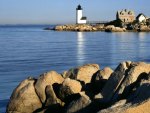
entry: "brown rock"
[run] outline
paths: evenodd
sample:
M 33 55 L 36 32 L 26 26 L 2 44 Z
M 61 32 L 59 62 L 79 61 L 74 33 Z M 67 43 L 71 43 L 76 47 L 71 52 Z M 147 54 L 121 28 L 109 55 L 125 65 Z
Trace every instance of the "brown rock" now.
M 113 32 L 125 32 L 127 30 L 125 28 L 115 27 L 115 29 L 113 29 Z
M 63 78 L 68 78 L 66 77 L 67 75 L 67 71 L 65 71 L 62 73 L 61 74 Z
M 50 85 L 49 84 L 46 88 L 46 101 L 45 106 L 54 106 L 54 105 L 58 106 L 58 105 L 62 106 L 65 104 L 59 99 L 58 99 L 54 91 L 52 86 Z
M 97 31 L 97 28 L 93 27 L 92 29 L 93 31 Z
M 55 30 L 60 31 L 64 30 L 63 29 L 63 26 L 57 26 L 56 25 Z
M 67 76 L 68 77 L 72 79 L 75 79 L 85 83 L 86 85 L 86 83 L 90 83 L 91 81 L 91 79 L 94 73 L 96 73 L 99 69 L 99 65 L 97 64 L 88 64 L 77 68 L 71 69 L 68 71 Z
M 144 76 L 145 77 L 141 79 L 136 81 L 135 83 L 136 83 L 132 90 L 132 93 L 128 94 L 131 96 L 128 97 L 128 101 L 132 102 L 133 103 L 137 103 L 145 101 L 149 99 L 150 99 L 150 89 L 149 91 L 150 87 L 150 74 L 148 74 Z
M 82 88 L 81 83 L 75 80 L 69 79 L 71 78 L 66 78 L 63 83 L 62 82 L 63 87 L 68 87 L 71 91 L 72 92 L 74 93 L 72 94 L 79 93 L 80 92 Z
M 56 72 L 55 71 L 51 71 L 46 73 L 45 73 L 39 77 L 35 85 L 35 87 L 36 91 L 42 102 L 43 103 L 45 103 L 46 98 L 45 89 L 46 91 L 46 86 L 51 85 L 53 85 L 55 83 L 61 84 L 64 80 L 62 76 Z
M 147 101 L 141 104 L 134 106 L 130 107 L 126 109 L 122 112 L 120 113 L 149 113 L 150 112 L 149 109 L 150 104 L 150 100 L 148 101 Z
M 126 61 L 128 62 L 123 62 L 120 64 L 119 65 L 116 69 L 112 74 L 108 80 L 106 84 L 102 90 L 101 93 L 102 97 L 103 95 L 103 100 L 107 102 L 111 101 L 112 98 L 114 94 L 117 90 L 125 77 L 126 70 L 128 69 L 131 63 L 131 61 Z
M 123 32 L 127 30 L 124 28 L 116 27 L 113 25 L 109 25 L 105 27 L 105 31 L 108 32 Z
M 83 92 L 80 96 L 80 98 L 71 102 L 68 106 L 66 112 L 67 113 L 74 113 L 79 111 L 83 109 L 88 106 L 91 102 L 91 101 L 88 96 L 86 96 Z
M 63 101 L 67 101 L 66 100 L 68 97 L 69 96 L 73 94 L 76 94 L 80 92 L 82 87 L 80 83 L 81 82 L 79 82 L 75 80 L 69 79 L 71 78 L 66 78 L 60 87 L 58 94 L 59 98 Z
M 149 100 L 147 101 L 146 101 L 142 103 L 134 105 L 133 105 L 130 103 L 122 105 L 115 107 L 111 107 L 100 111 L 97 113 L 149 113 L 150 100 Z
M 104 79 L 108 79 L 113 72 L 113 70 L 109 67 L 105 67 L 104 69 L 100 70 L 100 74 L 103 78 Z
M 60 31 L 98 31 L 97 27 L 91 26 L 93 25 L 83 24 L 78 24 L 70 25 L 72 24 L 68 25 L 65 25 L 57 26 L 56 25 L 55 30 Z M 101 27 L 99 30 L 102 29 Z
M 102 89 L 105 85 L 107 81 L 107 79 L 104 79 L 102 75 L 100 74 L 101 70 L 100 70 L 98 71 L 92 76 L 91 83 L 89 84 L 89 88 L 85 88 L 87 89 L 87 92 L 92 93 L 94 96 L 95 94 L 96 99 L 99 95 L 98 93 L 100 93 Z
M 134 87 L 136 88 L 132 89 L 134 94 L 130 94 L 130 95 L 127 101 L 121 101 L 121 104 L 120 101 L 116 103 L 110 107 L 106 109 L 100 111 L 97 113 L 111 113 L 109 112 L 114 113 L 149 113 L 150 99 L 150 75 L 147 75 L 146 78 L 142 79 L 140 80 L 142 81 L 138 81 L 139 83 Z
M 139 31 L 144 32 L 149 32 L 150 30 L 150 28 L 148 26 L 144 25 L 140 26 L 140 27 Z
M 118 96 L 123 94 L 123 96 L 127 96 L 130 92 L 132 90 L 133 86 L 132 84 L 136 82 L 139 77 L 139 79 L 146 75 L 150 72 L 150 64 L 147 64 L 143 62 L 136 63 L 132 62 L 129 69 L 128 70 L 128 71 L 125 78 L 120 86 L 118 90 L 115 94 L 114 96 L 114 100 L 115 100 L 119 97 Z
M 34 79 L 27 79 L 25 80 L 19 84 L 19 86 L 14 90 L 10 99 L 10 101 L 7 108 L 7 113 L 31 113 L 42 107 L 42 102 L 41 104 L 40 100 L 35 91 L 34 85 L 35 81 Z

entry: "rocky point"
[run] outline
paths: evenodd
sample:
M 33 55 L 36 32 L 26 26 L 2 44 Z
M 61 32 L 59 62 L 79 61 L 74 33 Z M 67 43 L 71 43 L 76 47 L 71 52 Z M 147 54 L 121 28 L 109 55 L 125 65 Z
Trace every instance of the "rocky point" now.
M 105 67 L 104 69 L 100 69 L 100 66 L 97 64 L 88 64 L 70 69 L 60 74 L 55 71 L 51 71 L 40 75 L 38 78 L 34 78 L 30 77 L 21 82 L 14 90 L 10 98 L 7 108 L 6 113 L 150 113 L 149 109 L 150 103 L 150 64 L 142 62 L 136 62 L 126 61 L 119 64 L 115 70 L 113 70 L 109 67 Z

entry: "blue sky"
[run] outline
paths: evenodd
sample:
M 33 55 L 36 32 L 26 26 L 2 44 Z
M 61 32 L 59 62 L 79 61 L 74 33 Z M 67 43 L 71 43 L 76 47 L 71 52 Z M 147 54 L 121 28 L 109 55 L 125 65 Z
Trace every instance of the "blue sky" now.
M 76 14 L 75 10 L 78 4 L 81 4 L 84 10 L 84 16 L 87 16 L 88 20 L 94 21 L 105 20 L 113 20 L 115 19 L 116 11 L 119 10 L 127 8 L 125 9 L 131 9 L 135 11 L 136 15 L 140 13 L 144 13 L 145 15 L 150 17 L 150 9 L 149 4 L 150 6 L 150 0 L 0 0 L 0 24 L 55 24 L 59 23 L 57 24 L 63 23 L 61 24 L 68 23 L 75 23 L 75 20 Z

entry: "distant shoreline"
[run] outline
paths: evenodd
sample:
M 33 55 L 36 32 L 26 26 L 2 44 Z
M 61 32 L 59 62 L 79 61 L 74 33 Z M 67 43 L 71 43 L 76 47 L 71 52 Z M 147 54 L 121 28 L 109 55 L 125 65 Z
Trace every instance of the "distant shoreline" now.
M 47 30 L 62 31 L 74 31 L 79 32 L 77 31 L 88 32 L 94 32 L 98 31 L 113 32 L 150 32 L 150 28 L 147 26 L 141 26 L 140 28 L 136 29 L 130 29 L 119 27 L 117 27 L 113 25 L 109 25 L 99 24 L 95 25 L 85 24 L 70 24 L 66 25 L 57 25 L 53 27 L 48 27 L 43 30 Z

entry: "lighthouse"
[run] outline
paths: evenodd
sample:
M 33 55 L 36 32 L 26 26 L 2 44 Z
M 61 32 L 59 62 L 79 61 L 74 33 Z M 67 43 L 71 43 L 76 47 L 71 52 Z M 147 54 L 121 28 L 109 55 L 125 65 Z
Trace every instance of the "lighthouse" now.
M 83 10 L 81 6 L 79 4 L 76 9 L 76 24 L 86 24 L 87 22 L 87 18 L 85 17 L 83 17 Z

